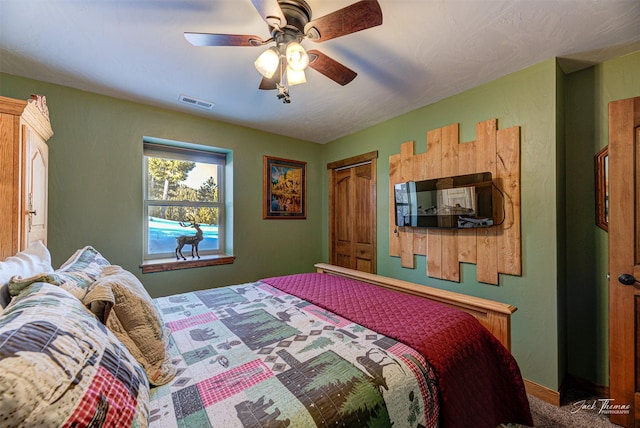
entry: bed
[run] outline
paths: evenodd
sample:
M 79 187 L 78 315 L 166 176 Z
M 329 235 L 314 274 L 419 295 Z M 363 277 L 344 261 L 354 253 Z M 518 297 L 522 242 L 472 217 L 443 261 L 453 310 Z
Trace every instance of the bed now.
M 110 264 L 94 248 L 86 247 L 55 271 L 25 278 L 19 276 L 8 283 L 13 301 L 0 315 L 0 417 L 20 425 L 54 421 L 54 425 L 78 426 L 223 427 L 392 426 L 495 427 L 503 423 L 532 424 L 524 386 L 516 361 L 509 352 L 510 316 L 515 307 L 325 264 L 316 264 L 316 272 L 268 278 L 253 282 L 151 299 L 133 274 Z M 26 325 L 59 325 L 52 337 L 53 350 L 44 347 L 17 352 L 15 338 L 18 332 L 24 348 Z M 57 375 L 51 392 L 42 392 L 37 368 L 43 365 Z M 35 376 L 22 385 L 25 371 Z M 22 390 L 36 391 L 27 396 Z

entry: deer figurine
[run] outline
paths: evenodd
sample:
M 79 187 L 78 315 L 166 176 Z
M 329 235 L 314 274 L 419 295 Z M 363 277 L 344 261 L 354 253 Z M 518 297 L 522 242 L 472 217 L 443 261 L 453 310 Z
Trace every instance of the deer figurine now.
M 179 223 L 183 227 L 192 227 L 196 229 L 196 235 L 183 235 L 176 237 L 177 245 L 175 252 L 177 260 L 180 260 L 181 256 L 183 260 L 187 260 L 182 253 L 182 248 L 186 245 L 191 245 L 192 259 L 194 259 L 194 248 L 197 256 L 200 260 L 200 257 L 198 251 L 198 246 L 200 241 L 204 240 L 203 233 L 198 224 L 194 221 L 187 224 L 182 222 Z

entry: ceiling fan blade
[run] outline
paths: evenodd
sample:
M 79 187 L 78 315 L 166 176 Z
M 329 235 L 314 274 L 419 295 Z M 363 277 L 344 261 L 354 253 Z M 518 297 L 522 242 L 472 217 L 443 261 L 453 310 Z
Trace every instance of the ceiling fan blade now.
M 259 46 L 265 43 L 260 37 L 253 35 L 239 35 L 223 34 L 201 33 L 197 33 L 185 32 L 184 35 L 187 40 L 194 46 Z
M 287 23 L 286 18 L 281 9 L 277 0 L 250 0 L 260 15 L 271 27 L 275 27 L 284 28 Z
M 280 81 L 281 67 L 279 64 L 278 67 L 272 77 L 270 78 L 263 77 L 263 78 L 259 86 L 260 91 L 261 90 L 273 90 L 277 89 L 277 85 Z
M 382 12 L 379 3 L 375 0 L 363 0 L 329 14 L 309 22 L 305 26 L 304 31 L 308 38 L 316 42 L 321 42 L 377 26 L 382 24 Z
M 351 82 L 357 75 L 357 73 L 326 55 L 316 50 L 311 50 L 307 52 L 310 59 L 309 66 L 332 80 L 343 86 Z

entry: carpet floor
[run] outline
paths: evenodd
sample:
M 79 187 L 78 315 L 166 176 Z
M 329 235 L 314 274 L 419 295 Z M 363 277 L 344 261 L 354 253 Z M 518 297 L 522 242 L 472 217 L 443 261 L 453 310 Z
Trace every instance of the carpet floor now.
M 609 422 L 608 415 L 601 411 L 604 402 L 597 398 L 581 398 L 558 407 L 545 402 L 533 396 L 529 395 L 529 401 L 534 423 L 534 427 L 545 428 L 610 428 L 619 426 Z
M 606 403 L 604 398 L 593 396 L 579 389 L 570 389 L 565 392 L 562 405 L 559 407 L 550 404 L 531 395 L 528 395 L 531 411 L 534 423 L 534 427 L 539 428 L 619 428 L 619 426 L 611 423 L 608 416 Z M 510 424 L 505 427 L 512 428 L 519 428 L 524 426 L 516 424 Z

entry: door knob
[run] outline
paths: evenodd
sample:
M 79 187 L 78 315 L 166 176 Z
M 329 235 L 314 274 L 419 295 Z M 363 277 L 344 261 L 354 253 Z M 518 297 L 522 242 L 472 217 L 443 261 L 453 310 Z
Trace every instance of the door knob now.
M 636 283 L 640 283 L 633 275 L 629 274 L 623 274 L 619 275 L 618 280 L 621 284 L 626 285 L 635 285 Z

